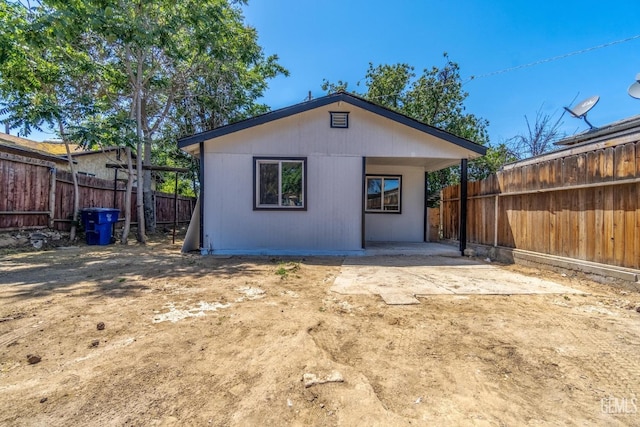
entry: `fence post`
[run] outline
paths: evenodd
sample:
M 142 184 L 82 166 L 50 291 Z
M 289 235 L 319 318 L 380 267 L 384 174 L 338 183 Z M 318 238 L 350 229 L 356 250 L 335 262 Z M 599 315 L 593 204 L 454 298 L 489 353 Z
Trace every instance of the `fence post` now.
M 443 220 L 444 214 L 443 216 L 444 210 L 444 192 L 442 188 L 440 191 L 439 216 L 439 228 L 438 232 L 439 234 L 439 238 L 442 239 L 444 238 L 444 231 Z
M 467 198 L 468 190 L 467 186 L 468 182 L 467 175 L 468 177 L 468 163 L 467 159 L 462 159 L 460 167 L 461 171 L 460 172 L 461 179 L 460 180 L 460 214 L 459 235 L 460 251 L 463 256 L 466 248 L 467 230 Z
M 498 232 L 499 210 L 499 195 L 497 194 L 495 195 L 494 204 L 494 247 L 498 247 Z
M 426 242 L 430 240 L 428 234 L 429 226 L 428 203 L 428 196 L 429 192 L 428 183 L 428 172 L 424 172 L 424 191 L 423 210 L 424 208 L 423 215 L 423 241 Z
M 49 228 L 53 229 L 55 226 L 55 210 L 56 202 L 55 204 L 56 194 L 56 182 L 57 178 L 56 167 L 51 167 L 50 170 L 50 178 L 49 201 Z
M 204 169 L 205 165 L 204 156 L 204 142 L 199 142 L 199 185 L 200 183 L 199 199 L 200 203 L 199 208 L 200 212 L 199 213 L 199 244 L 201 249 L 204 248 L 204 212 L 205 178 L 205 174 Z M 210 250 L 207 247 L 206 250 Z
M 177 226 L 178 208 L 178 200 L 177 196 L 178 186 L 178 172 L 175 172 L 175 177 L 174 198 L 174 210 L 173 225 L 172 244 L 175 244 L 176 230 Z

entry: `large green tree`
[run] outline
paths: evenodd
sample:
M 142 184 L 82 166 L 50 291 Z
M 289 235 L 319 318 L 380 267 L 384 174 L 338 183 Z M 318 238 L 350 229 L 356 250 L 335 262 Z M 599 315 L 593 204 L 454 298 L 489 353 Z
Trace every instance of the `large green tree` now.
M 11 129 L 18 129 L 22 135 L 27 135 L 34 129 L 40 130 L 45 126 L 56 130 L 65 144 L 74 186 L 74 206 L 70 237 L 73 241 L 75 235 L 79 205 L 78 196 L 78 183 L 70 153 L 69 144 L 72 123 L 91 114 L 94 109 L 92 98 L 88 93 L 94 82 L 92 78 L 91 65 L 86 54 L 78 50 L 72 45 L 59 40 L 52 28 L 43 21 L 43 15 L 34 12 L 20 3 L 2 1 L 0 7 L 0 116 Z
M 115 135 L 123 132 L 136 134 L 138 169 L 152 165 L 155 151 L 165 146 L 159 142 L 182 135 L 216 127 L 266 109 L 256 102 L 265 89 L 267 80 L 287 71 L 277 63 L 277 56 L 266 56 L 258 44 L 256 31 L 245 24 L 240 7 L 244 1 L 210 0 L 42 0 L 29 10 L 39 27 L 34 25 L 24 31 L 45 31 L 54 43 L 73 46 L 75 50 L 87 56 L 94 82 L 90 87 L 92 114 L 77 117 L 70 125 L 73 130 L 71 137 L 89 144 L 104 141 L 96 141 L 96 135 Z M 142 181 L 144 200 L 138 199 L 140 207 L 144 206 L 144 215 L 139 214 L 140 222 L 144 216 L 148 232 L 155 230 L 155 216 L 151 188 L 151 171 L 146 169 L 138 181 L 138 187 Z M 3 0 L 14 12 L 20 8 L 16 3 Z
M 420 75 L 416 74 L 414 67 L 404 63 L 374 66 L 370 63 L 364 79 L 365 90 L 358 95 L 420 121 L 485 146 L 490 145 L 487 131 L 488 121 L 466 112 L 464 103 L 468 95 L 464 90 L 460 75 L 459 65 L 451 60 L 445 52 L 443 66 L 426 69 Z M 504 146 L 489 147 L 487 157 L 470 162 L 469 173 L 470 179 L 481 179 L 496 171 L 510 156 Z M 429 174 L 429 186 L 433 198 L 444 185 L 456 184 L 459 179 L 459 168 L 452 167 Z M 321 87 L 330 93 L 348 89 L 348 83 L 343 81 L 333 83 L 325 80 Z

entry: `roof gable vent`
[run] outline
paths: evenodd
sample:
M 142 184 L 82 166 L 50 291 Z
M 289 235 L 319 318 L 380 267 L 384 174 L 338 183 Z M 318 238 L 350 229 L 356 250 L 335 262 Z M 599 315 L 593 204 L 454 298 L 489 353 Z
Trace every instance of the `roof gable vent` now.
M 330 124 L 331 128 L 349 128 L 349 119 L 348 121 L 349 112 L 330 112 Z

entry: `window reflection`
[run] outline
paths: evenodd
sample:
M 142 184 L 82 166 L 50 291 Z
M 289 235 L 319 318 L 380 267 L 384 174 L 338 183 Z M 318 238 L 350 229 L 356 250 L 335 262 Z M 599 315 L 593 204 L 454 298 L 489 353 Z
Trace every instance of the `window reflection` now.
M 368 176 L 366 179 L 367 194 L 366 195 L 366 211 L 373 212 L 389 212 L 400 213 L 401 180 L 401 176 Z

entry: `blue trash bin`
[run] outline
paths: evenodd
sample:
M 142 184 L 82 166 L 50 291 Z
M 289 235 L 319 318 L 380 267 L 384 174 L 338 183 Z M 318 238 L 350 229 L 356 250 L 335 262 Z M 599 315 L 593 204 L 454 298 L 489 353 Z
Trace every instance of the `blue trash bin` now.
M 107 245 L 111 243 L 112 227 L 113 224 L 118 221 L 119 215 L 119 210 L 110 208 L 87 208 L 82 210 L 81 215 L 86 237 L 86 243 L 89 245 Z

